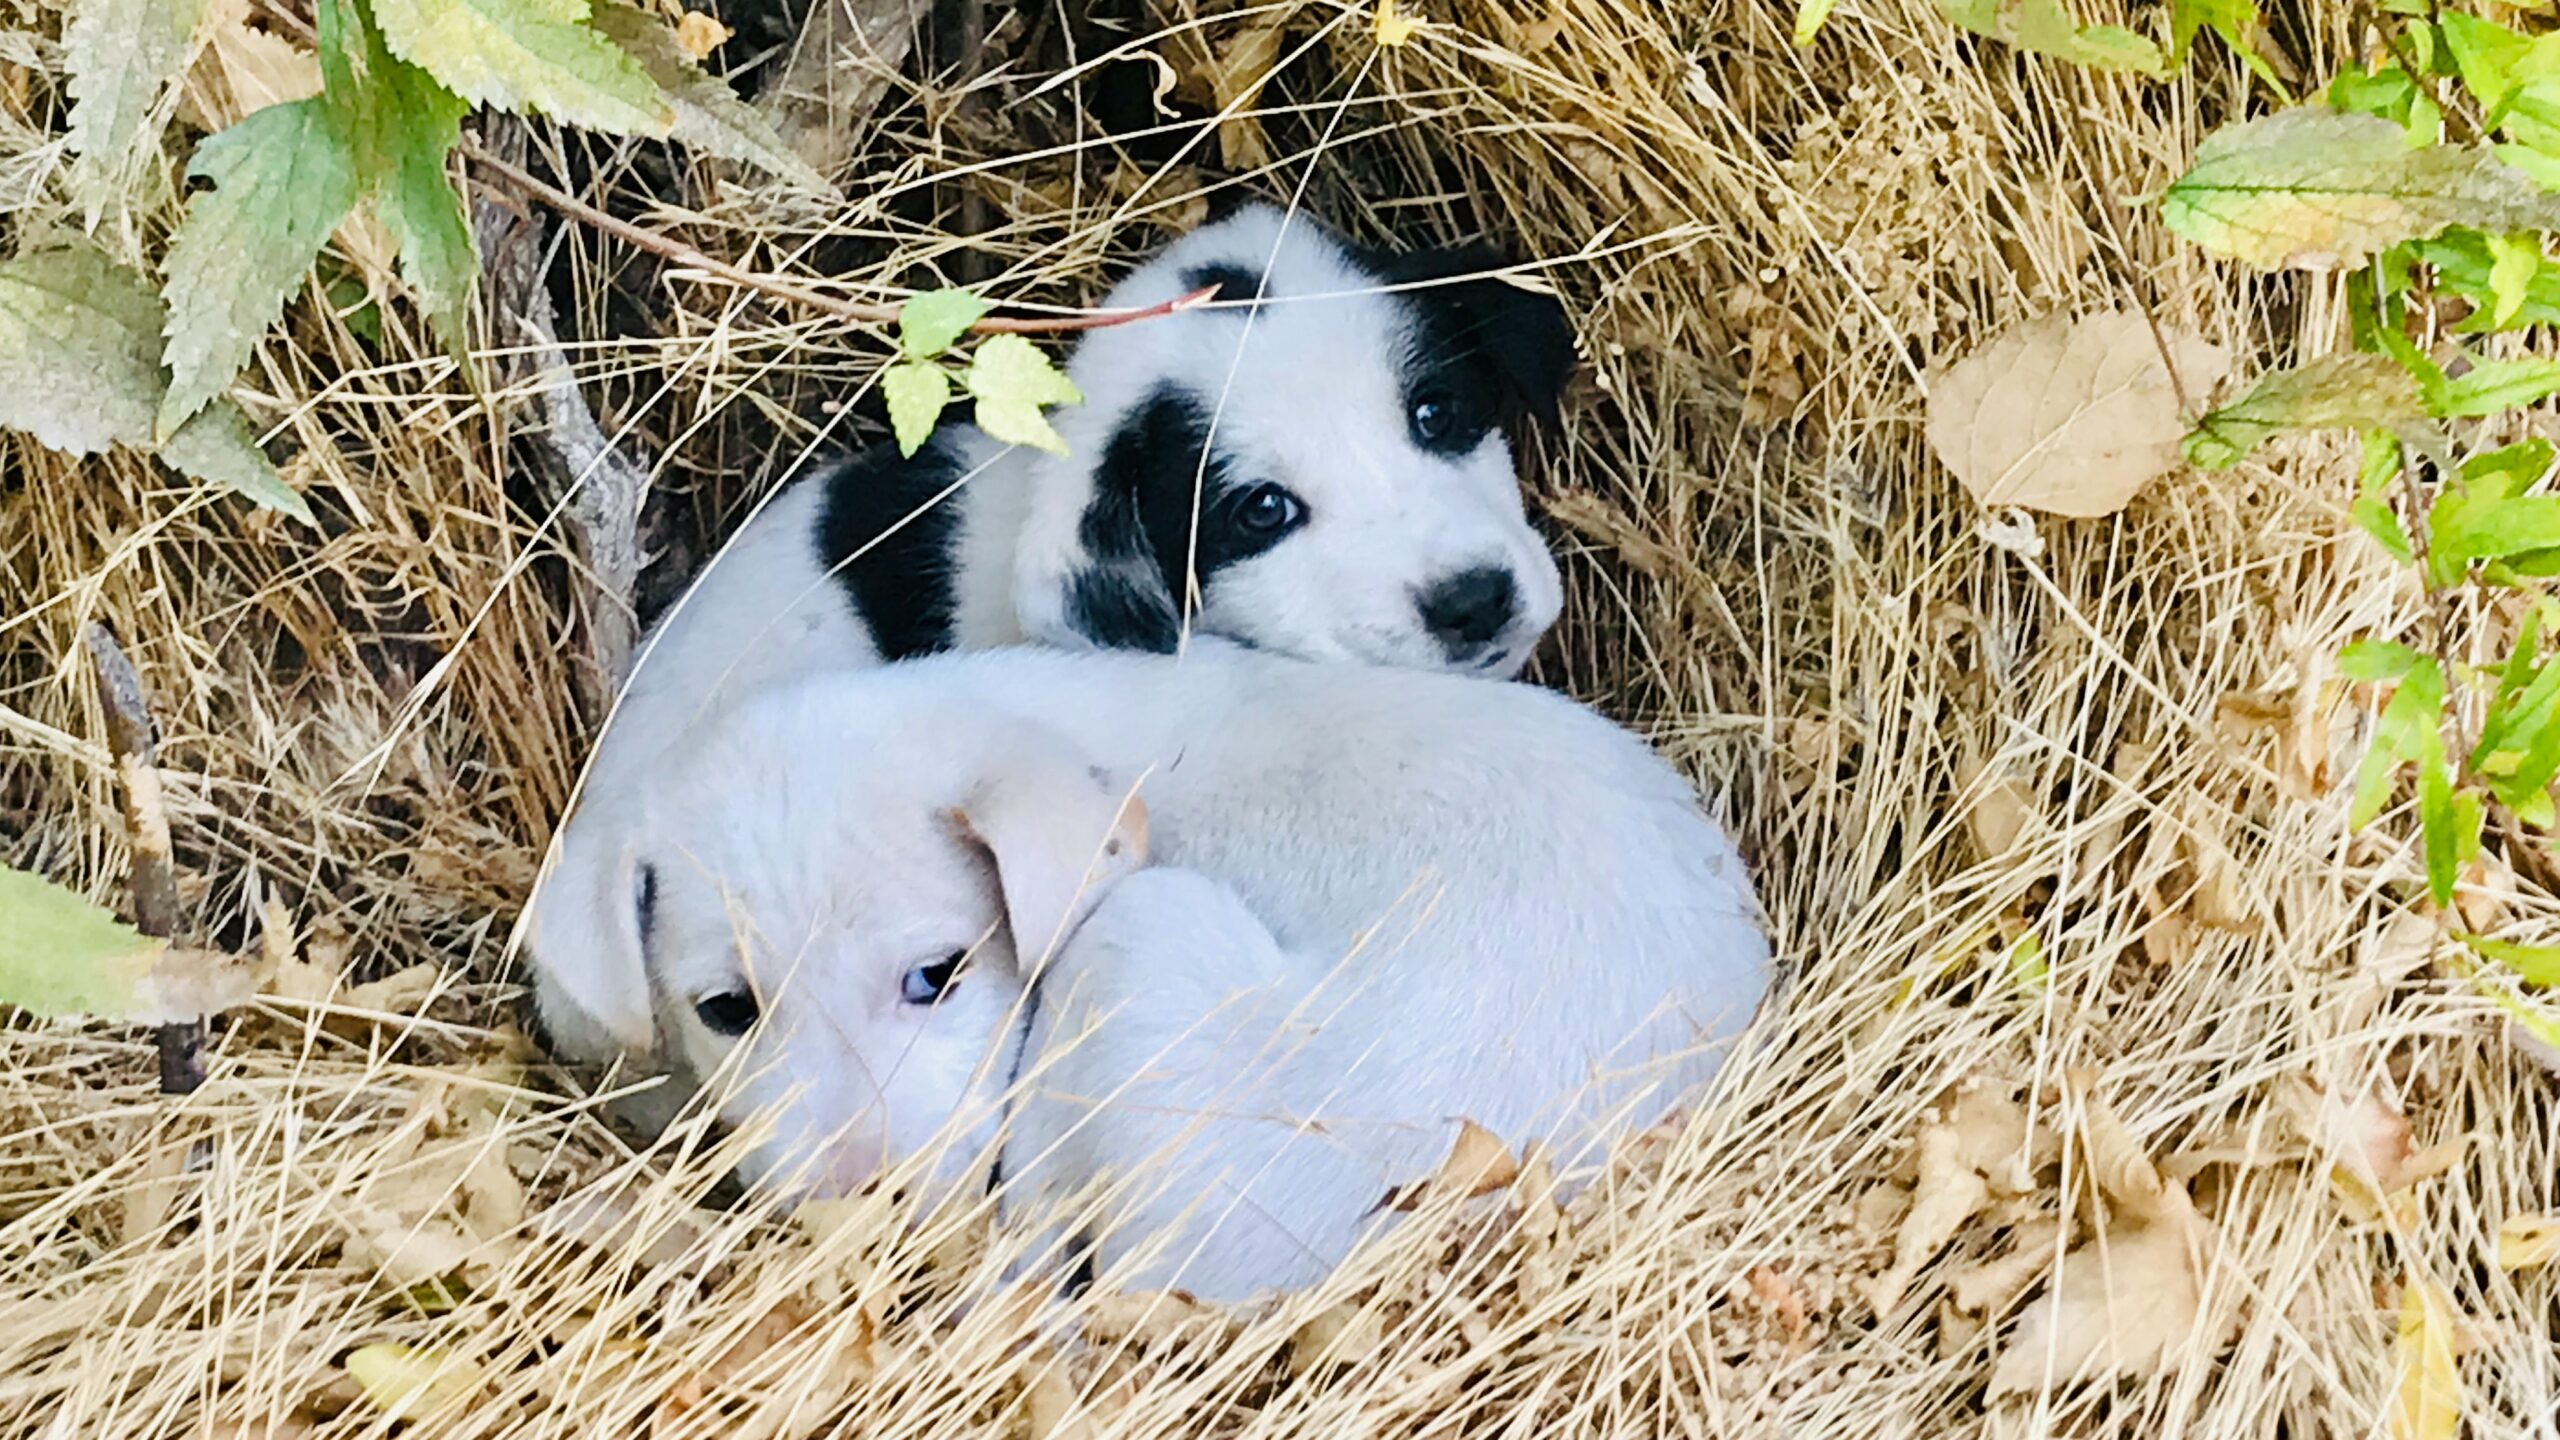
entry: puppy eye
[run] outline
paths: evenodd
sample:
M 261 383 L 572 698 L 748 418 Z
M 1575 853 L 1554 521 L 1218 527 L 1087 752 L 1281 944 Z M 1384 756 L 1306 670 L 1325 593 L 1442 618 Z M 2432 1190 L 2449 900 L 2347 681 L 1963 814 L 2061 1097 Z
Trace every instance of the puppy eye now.
M 964 951 L 953 953 L 938 962 L 917 967 L 906 972 L 901 981 L 901 997 L 904 1002 L 915 1005 L 931 1004 L 951 989 L 956 982 L 958 970 L 967 956 Z
M 1447 441 L 1457 429 L 1457 407 L 1444 392 L 1432 390 L 1414 396 L 1409 406 L 1409 426 L 1416 441 L 1427 448 Z
M 1295 495 L 1277 484 L 1266 483 L 1255 486 L 1242 497 L 1234 512 L 1236 526 L 1246 534 L 1258 537 L 1274 536 L 1299 524 L 1304 514 L 1304 507 Z
M 727 990 L 704 995 L 695 1001 L 696 1015 L 706 1027 L 720 1035 L 734 1037 L 744 1034 L 759 1018 L 761 1008 L 752 994 L 742 990 Z

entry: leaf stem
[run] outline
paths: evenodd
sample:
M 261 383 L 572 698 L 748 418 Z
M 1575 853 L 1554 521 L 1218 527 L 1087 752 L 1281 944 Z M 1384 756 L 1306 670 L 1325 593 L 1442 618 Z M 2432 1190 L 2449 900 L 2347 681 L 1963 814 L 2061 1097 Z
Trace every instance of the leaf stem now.
M 900 311 L 897 305 L 852 301 L 819 292 L 779 278 L 755 274 L 708 255 L 680 241 L 623 220 L 576 198 L 467 140 L 460 147 L 475 165 L 506 187 L 557 212 L 683 266 L 701 270 L 737 286 L 805 306 L 860 324 L 879 326 L 894 323 Z M 1085 311 L 1047 317 L 983 317 L 969 327 L 969 333 L 1052 334 L 1103 329 L 1181 312 L 1209 302 L 1218 292 L 1213 285 L 1155 305 L 1125 309 Z
M 109 746 L 125 794 L 124 814 L 131 854 L 130 886 L 136 928 L 143 936 L 165 941 L 174 936 L 179 910 L 168 823 L 157 766 L 158 735 L 140 677 L 106 625 L 92 621 L 82 632 L 107 724 Z M 201 1018 L 156 1027 L 161 1094 L 182 1095 L 198 1089 L 205 1081 L 201 1052 L 206 1030 Z

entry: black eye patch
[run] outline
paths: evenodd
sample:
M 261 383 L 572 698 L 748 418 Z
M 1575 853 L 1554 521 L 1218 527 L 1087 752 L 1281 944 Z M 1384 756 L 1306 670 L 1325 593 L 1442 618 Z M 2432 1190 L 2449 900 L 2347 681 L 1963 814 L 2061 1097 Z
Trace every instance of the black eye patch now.
M 1190 267 L 1182 273 L 1180 280 L 1185 294 L 1212 287 L 1216 292 L 1212 298 L 1217 304 L 1253 302 L 1262 295 L 1263 281 L 1260 275 L 1242 266 L 1225 262 Z

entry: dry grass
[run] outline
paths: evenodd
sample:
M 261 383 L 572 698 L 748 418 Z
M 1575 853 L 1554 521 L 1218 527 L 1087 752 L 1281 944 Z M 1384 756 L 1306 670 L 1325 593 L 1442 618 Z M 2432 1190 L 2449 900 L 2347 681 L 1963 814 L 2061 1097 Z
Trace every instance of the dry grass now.
M 1788 46 L 1786 6 L 1425 3 L 1433 27 L 1391 54 L 1369 40 L 1367 10 L 1283 3 L 1290 68 L 1254 102 L 1273 161 L 1249 182 L 1374 236 L 1494 235 L 1538 258 L 1581 316 L 1591 382 L 1531 477 L 1569 552 L 1574 605 L 1544 675 L 1656 733 L 1747 843 L 1796 980 L 1729 1092 L 1560 1212 L 1523 1193 L 1403 1236 L 1318 1293 L 1239 1317 L 1106 1299 L 1062 1351 L 999 1299 L 971 1216 L 903 1241 L 884 1201 L 783 1219 L 700 1207 L 721 1157 L 694 1133 L 639 1159 L 506 1040 L 505 937 L 581 755 L 583 633 L 557 496 L 503 437 L 529 388 L 475 398 L 394 306 L 374 347 L 313 303 L 245 383 L 329 531 L 316 537 L 117 458 L 79 466 L 0 437 L 0 800 L 9 860 L 114 893 L 120 854 L 95 702 L 72 659 L 81 622 L 114 623 L 156 691 L 197 938 L 285 946 L 363 979 L 440 966 L 433 997 L 402 976 L 327 1013 L 289 998 L 230 1019 L 198 1097 L 164 1101 L 132 1033 L 10 1020 L 0 1045 L 0 1431 L 70 1437 L 378 1432 L 338 1363 L 371 1341 L 429 1345 L 485 1376 L 427 1426 L 436 1434 L 1246 1434 L 2329 1435 L 2387 1430 L 2401 1285 L 2424 1276 L 2463 1318 L 2471 1434 L 2555 1433 L 2554 1271 L 2501 1272 L 2488 1259 L 2501 1220 L 2560 1207 L 2560 1122 L 2548 1080 L 2506 1047 L 2484 1001 L 2427 966 L 2402 833 L 2350 834 L 2345 789 L 2366 713 L 2324 661 L 2350 635 L 2408 625 L 2416 598 L 2345 522 L 2350 457 L 2308 442 L 2222 477 L 2173 476 L 2117 520 L 1993 534 L 1922 447 L 1918 367 L 2045 309 L 2130 302 L 2186 321 L 2256 365 L 2338 340 L 2335 294 L 2213 267 L 2119 200 L 2157 188 L 2243 92 L 2221 66 L 2165 87 L 2090 75 L 1956 42 L 1925 0 L 1848 5 L 1810 51 Z M 1216 135 L 1172 120 L 1177 164 L 1092 143 L 1074 102 L 1122 61 L 1087 53 L 1076 71 L 996 70 L 981 99 L 902 88 L 850 166 L 842 212 L 790 218 L 748 193 L 649 211 L 629 154 L 595 143 L 594 185 L 704 248 L 883 295 L 961 262 L 933 220 L 982 195 L 993 294 L 1069 303 L 1194 213 Z M 599 336 L 614 282 L 656 333 L 576 347 L 601 413 L 658 462 L 649 533 L 674 572 L 846 422 L 828 407 L 886 355 L 880 338 L 653 272 L 575 233 L 576 334 Z M 1986 1397 L 2023 1301 L 2049 1284 L 2063 1218 L 2088 1237 L 2124 1136 L 2213 1223 L 2205 1314 L 2127 1378 Z M 2030 1160 L 1882 1297 L 1923 1130 L 1965 1084 L 2030 1115 Z M 2340 1099 L 2373 1089 L 2461 1158 L 2392 1211 L 2349 1204 L 2296 1113 L 2305 1081 Z M 2549 926 L 2551 897 L 2495 866 L 2465 898 L 2474 924 Z M 2276 37 L 2308 73 L 2327 74 L 2349 35 L 2345 10 L 2286 14 Z M 1978 1310 L 1957 1281 L 2006 1256 L 2016 1274 Z M 458 1272 L 467 1293 L 403 1299 L 390 1281 Z M 566 1194 L 623 1195 L 620 1222 Z M 1213 50 L 1252 20 L 1207 20 Z

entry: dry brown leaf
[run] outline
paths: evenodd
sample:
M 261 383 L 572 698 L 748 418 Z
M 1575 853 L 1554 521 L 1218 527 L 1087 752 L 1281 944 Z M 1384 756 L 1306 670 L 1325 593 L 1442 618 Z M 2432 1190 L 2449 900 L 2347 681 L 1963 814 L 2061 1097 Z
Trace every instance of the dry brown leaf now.
M 605 1189 L 573 1195 L 535 1214 L 532 1227 L 537 1235 L 568 1240 L 636 1259 L 643 1266 L 654 1267 L 672 1264 L 694 1252 L 703 1242 L 712 1218 L 696 1210 L 665 1217 L 653 1210 L 645 1213 L 622 1195 Z M 646 1245 L 636 1245 L 644 1225 L 648 1226 Z
M 2169 1185 L 2108 1103 L 2094 1092 L 2095 1072 L 2075 1067 L 2066 1077 L 2083 1106 L 2089 1168 L 2102 1190 L 2128 1219 L 2151 1219 L 2188 1209 L 2185 1193 Z
M 1989 1390 L 1995 1395 L 2055 1387 L 2081 1379 L 2166 1373 L 2186 1359 L 2219 1348 L 2232 1316 L 2210 1325 L 2204 1316 L 2205 1276 L 2216 1246 L 2213 1228 L 2195 1214 L 2183 1188 L 2165 1187 L 2150 1222 L 2114 1228 L 2064 1256 L 2056 1285 L 2029 1304 L 1995 1367 Z
M 1434 1175 L 1426 1180 L 1390 1189 L 1377 1208 L 1400 1212 L 1413 1211 L 1433 1199 L 1461 1199 L 1482 1196 L 1509 1186 L 1521 1174 L 1518 1162 L 1498 1138 L 1472 1120 L 1462 1120 L 1450 1150 Z
M 1954 1271 L 1947 1280 L 1951 1299 L 1956 1309 L 1979 1316 L 2004 1312 L 2033 1282 L 2049 1273 L 2058 1259 L 2058 1245 L 2067 1245 L 2068 1230 L 2062 1219 L 2046 1218 L 2022 1224 L 2014 1231 L 2007 1254 Z
M 1548 515 L 1586 540 L 1615 552 L 1621 561 L 1647 578 L 1662 579 L 1678 574 L 1683 568 L 1678 556 L 1650 536 L 1630 515 L 1596 492 L 1586 489 L 1563 489 L 1550 494 L 1542 503 Z
M 323 81 L 315 54 L 270 31 L 250 26 L 250 0 L 212 0 L 197 33 L 205 39 L 182 90 L 178 112 L 182 121 L 209 132 L 224 129 L 268 105 L 319 95 Z
M 445 1350 L 394 1343 L 379 1343 L 358 1347 L 345 1358 L 345 1369 L 357 1386 L 362 1399 L 389 1418 L 396 1420 L 414 1420 L 482 1392 L 488 1379 L 487 1372 L 476 1363 Z
M 486 1251 L 456 1223 L 436 1216 L 412 1221 L 390 1213 L 368 1209 L 360 1210 L 346 1221 L 349 1233 L 341 1251 L 349 1263 L 372 1272 L 393 1289 L 406 1289 L 454 1276 Z
M 344 1011 L 391 1017 L 404 1017 L 416 1014 L 437 990 L 442 974 L 440 967 L 432 963 L 419 963 L 405 968 L 381 979 L 346 989 L 336 998 L 336 1008 Z
M 1756 1266 L 1748 1272 L 1746 1278 L 1752 1293 L 1777 1319 L 1789 1350 L 1793 1351 L 1804 1345 L 1808 1332 L 1808 1311 L 1801 1289 L 1784 1271 L 1768 1266 Z
M 1324 1310 L 1300 1325 L 1290 1338 L 1289 1367 L 1293 1374 L 1303 1375 L 1322 1366 L 1355 1364 L 1380 1350 L 1385 1344 L 1384 1319 L 1374 1307 L 1346 1302 Z
M 1179 53 L 1175 91 L 1187 100 L 1226 116 L 1217 126 L 1222 165 L 1230 171 L 1259 170 L 1272 161 L 1256 108 L 1261 90 L 1278 67 L 1292 13 L 1285 10 L 1261 15 L 1230 34 L 1211 36 L 1197 29 L 1178 32 L 1170 40 Z
M 2006 1089 L 1989 1083 L 1976 1083 L 1959 1090 L 1947 1121 L 1957 1137 L 1957 1156 L 1963 1163 L 1981 1173 L 1996 1191 L 2014 1196 L 2035 1189 L 2028 1148 L 2029 1128 L 2026 1112 Z
M 186 1159 L 193 1144 L 182 1140 L 158 1146 L 144 1165 L 138 1183 L 127 1196 L 120 1233 L 121 1242 L 128 1247 L 156 1235 L 166 1223 L 185 1184 Z
M 2498 1231 L 2496 1257 L 2501 1269 L 2512 1271 L 2539 1268 L 2560 1256 L 2560 1215 L 2513 1216 L 2502 1223 Z
M 697 62 L 706 59 L 736 33 L 714 16 L 704 12 L 687 10 L 674 25 L 674 35 L 679 48 Z
M 515 1230 L 525 1221 L 526 1199 L 523 1185 L 508 1164 L 508 1148 L 499 1137 L 491 1136 L 482 1142 L 460 1178 L 460 1188 L 464 1201 L 466 1221 L 471 1231 L 482 1239 L 492 1239 Z
M 1201 1326 L 1224 1329 L 1224 1312 L 1201 1303 L 1186 1291 L 1174 1290 L 1154 1292 L 1115 1292 L 1094 1298 L 1086 1308 L 1082 1326 L 1088 1339 L 1105 1344 L 1164 1342 L 1186 1329 L 1198 1330 Z
M 2003 771 L 1995 772 L 1978 760 L 1968 760 L 1958 766 L 1956 777 L 1960 792 L 1969 797 L 1965 819 L 1981 856 L 1995 861 L 2011 853 L 2028 833 L 2039 813 L 2034 793 L 2025 783 Z
M 2456 1350 L 2455 1319 L 2450 1300 L 2432 1281 L 2413 1273 L 2405 1285 L 2397 1330 L 2397 1383 L 2390 1417 L 2393 1440 L 2451 1440 L 2461 1429 L 2464 1395 Z
M 1919 1135 L 1917 1179 L 1912 1194 L 1912 1202 L 1896 1236 L 1893 1261 L 1887 1272 L 1860 1282 L 1860 1289 L 1879 1319 L 1890 1315 L 1899 1305 L 1909 1285 L 1921 1268 L 1989 1200 L 1989 1188 L 1984 1178 L 1961 1158 L 1962 1139 L 1952 1126 L 1935 1124 L 1924 1127 Z
M 214 1421 L 205 1431 L 196 1432 L 206 1440 L 305 1440 L 320 1433 L 320 1420 L 304 1411 L 298 1409 L 275 1415 Z
M 135 981 L 130 1008 L 120 1017 L 134 1024 L 167 1024 L 194 1021 L 246 1003 L 256 994 L 256 965 L 222 952 L 171 947 L 162 950 L 148 971 Z
M 2187 424 L 2152 326 L 2138 313 L 2111 310 L 2076 319 L 2061 311 L 2012 328 L 1929 377 L 1925 429 L 1933 450 L 1981 505 L 2017 505 L 2067 516 L 2098 517 L 2119 511 L 2143 485 L 2177 465 Z M 2164 322 L 2159 328 L 2190 403 L 2198 406 L 2229 369 L 2225 350 L 2189 332 Z

